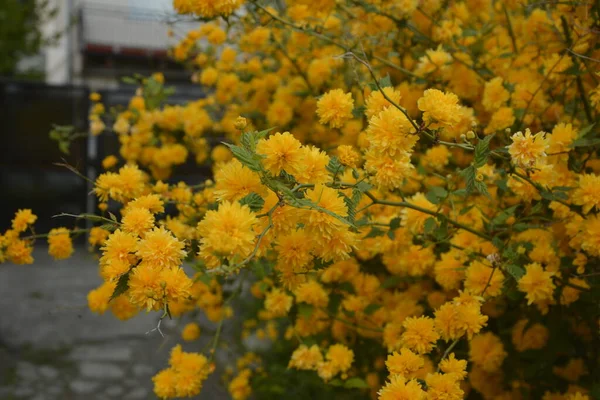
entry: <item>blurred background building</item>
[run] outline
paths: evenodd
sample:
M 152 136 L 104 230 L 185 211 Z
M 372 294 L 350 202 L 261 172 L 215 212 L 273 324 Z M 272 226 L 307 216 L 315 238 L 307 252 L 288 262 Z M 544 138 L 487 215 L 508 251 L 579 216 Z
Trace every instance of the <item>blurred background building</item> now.
M 189 82 L 189 76 L 180 65 L 168 59 L 168 50 L 183 33 L 198 26 L 198 22 L 190 22 L 175 14 L 172 8 L 172 0 L 53 0 L 59 8 L 59 13 L 56 18 L 48 22 L 44 28 L 49 35 L 55 32 L 65 31 L 58 44 L 44 50 L 44 67 L 46 82 L 54 84 L 84 84 L 93 89 L 117 87 L 122 76 L 129 76 L 134 73 L 149 74 L 158 70 L 162 71 L 169 82 Z

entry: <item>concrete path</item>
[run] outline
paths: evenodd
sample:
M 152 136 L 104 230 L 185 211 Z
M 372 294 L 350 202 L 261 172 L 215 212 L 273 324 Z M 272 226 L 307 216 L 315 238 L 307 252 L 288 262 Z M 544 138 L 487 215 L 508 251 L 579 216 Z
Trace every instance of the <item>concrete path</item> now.
M 65 400 L 155 399 L 152 389 L 151 377 L 159 370 L 166 367 L 170 349 L 180 341 L 181 321 L 163 321 L 161 326 L 164 338 L 157 332 L 145 333 L 156 327 L 160 315 L 156 313 L 141 314 L 128 321 L 119 321 L 109 313 L 101 316 L 91 313 L 87 307 L 87 293 L 100 284 L 97 262 L 85 249 L 81 249 L 69 260 L 55 262 L 45 253 L 46 249 L 42 247 L 34 252 L 35 264 L 28 266 L 0 264 L 0 399 Z M 219 376 L 215 372 L 206 383 L 200 398 L 209 399 L 226 399 L 228 394 L 218 382 Z M 198 342 L 183 348 L 188 351 L 201 349 L 211 338 L 203 336 Z

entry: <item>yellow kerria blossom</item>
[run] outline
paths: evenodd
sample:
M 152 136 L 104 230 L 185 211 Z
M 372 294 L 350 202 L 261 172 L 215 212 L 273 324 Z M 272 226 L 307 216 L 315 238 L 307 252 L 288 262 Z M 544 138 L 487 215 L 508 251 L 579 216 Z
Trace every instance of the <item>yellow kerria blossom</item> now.
M 344 93 L 344 91 L 340 89 L 334 89 L 324 94 L 317 103 L 317 115 L 319 116 L 321 124 L 328 124 L 333 128 L 341 128 L 345 122 L 352 118 L 352 112 L 354 105 L 354 101 L 351 93 Z
M 548 148 L 548 141 L 545 136 L 545 132 L 539 132 L 533 136 L 530 130 L 526 129 L 525 133 L 519 131 L 511 136 L 512 144 L 507 147 L 513 163 L 518 166 L 524 168 L 531 168 L 538 165 L 544 164 L 546 155 L 546 151 Z
M 301 144 L 295 137 L 288 132 L 280 133 L 278 132 L 266 139 L 259 140 L 256 149 L 257 153 L 264 156 L 262 163 L 269 172 L 276 176 L 283 170 L 293 175 L 297 172 L 300 166 L 300 162 L 302 157 Z
M 537 263 L 532 263 L 525 266 L 526 273 L 518 280 L 518 287 L 521 292 L 525 293 L 529 306 L 533 303 L 543 302 L 552 299 L 553 293 L 555 286 L 552 280 L 554 273 L 549 271 L 545 271 L 541 265 Z
M 49 253 L 55 260 L 60 260 L 65 259 L 70 257 L 74 251 L 72 241 L 70 237 L 70 231 L 66 228 L 57 228 L 50 230 L 48 235 Z

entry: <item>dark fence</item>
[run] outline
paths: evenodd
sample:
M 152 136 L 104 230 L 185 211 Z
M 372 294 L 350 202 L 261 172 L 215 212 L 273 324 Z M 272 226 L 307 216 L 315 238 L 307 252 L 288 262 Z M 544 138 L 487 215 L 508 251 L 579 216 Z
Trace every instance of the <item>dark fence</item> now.
M 87 114 L 89 107 L 89 92 L 87 88 L 70 86 L 51 86 L 39 83 L 0 81 L 0 231 L 8 228 L 15 211 L 20 208 L 31 208 L 38 215 L 37 230 L 43 232 L 61 225 L 72 226 L 73 221 L 51 217 L 61 212 L 76 213 L 85 212 L 87 187 L 86 182 L 64 168 L 53 164 L 63 160 L 83 171 L 86 167 L 87 142 L 83 140 L 74 143 L 68 156 L 60 152 L 56 143 L 48 137 L 53 124 L 72 125 L 81 131 L 87 130 Z
M 102 159 L 109 154 L 118 154 L 119 144 L 116 134 L 108 133 L 88 139 L 82 138 L 72 143 L 69 156 L 60 152 L 56 142 L 48 138 L 53 125 L 73 125 L 79 133 L 87 131 L 90 91 L 87 87 L 65 86 L 54 86 L 38 83 L 6 81 L 0 80 L 0 231 L 7 229 L 16 209 L 30 208 L 39 216 L 36 226 L 37 232 L 46 232 L 50 229 L 60 226 L 72 227 L 75 221 L 69 218 L 51 218 L 55 215 L 63 212 L 77 214 L 96 211 L 96 202 L 94 196 L 87 196 L 92 187 L 84 180 L 65 168 L 55 165 L 63 160 L 93 181 L 102 171 L 100 166 Z M 189 161 L 175 170 L 170 182 L 184 181 L 192 184 L 200 182 L 210 176 L 210 167 L 198 167 L 191 156 Z M 124 86 L 114 90 L 105 90 L 100 92 L 107 109 L 114 106 L 126 106 L 135 91 L 134 87 Z M 182 104 L 204 96 L 204 92 L 197 86 L 182 86 L 177 88 L 175 95 L 169 99 L 169 104 Z M 213 136 L 211 143 L 220 140 Z

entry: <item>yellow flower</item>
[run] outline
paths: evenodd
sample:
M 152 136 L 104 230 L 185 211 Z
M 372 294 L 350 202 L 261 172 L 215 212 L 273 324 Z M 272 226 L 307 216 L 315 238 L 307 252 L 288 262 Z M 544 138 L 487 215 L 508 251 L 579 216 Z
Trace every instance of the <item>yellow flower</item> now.
M 360 154 L 350 145 L 340 145 L 337 149 L 337 153 L 339 160 L 341 164 L 355 169 L 359 165 L 361 158 Z
M 502 342 L 499 337 L 490 332 L 488 332 L 475 336 L 469 343 L 469 359 L 475 364 L 481 367 L 485 371 L 491 373 L 498 371 L 507 355 Z
M 214 193 L 218 201 L 235 201 L 240 199 L 253 192 L 257 194 L 263 194 L 265 190 L 264 186 L 261 184 L 259 175 L 242 165 L 236 158 L 221 166 L 215 173 L 215 180 L 216 184 Z
M 577 301 L 582 291 L 576 287 L 565 285 L 562 290 L 560 298 L 560 304 L 567 305 L 571 304 Z M 578 278 L 569 278 L 569 283 L 576 286 L 586 289 L 590 288 L 589 284 L 585 280 Z
M 452 93 L 445 93 L 436 89 L 428 89 L 418 101 L 418 107 L 423 113 L 423 118 L 424 122 L 434 128 L 439 127 L 450 127 L 456 124 L 460 121 L 460 107 L 458 103 L 458 97 Z
M 343 344 L 335 344 L 330 346 L 325 357 L 334 367 L 337 371 L 344 372 L 348 371 L 350 368 L 354 359 L 354 352 Z
M 591 209 L 600 210 L 600 176 L 593 174 L 583 174 L 579 176 L 579 181 L 577 187 L 572 194 L 572 199 L 574 204 L 582 206 L 583 212 L 587 214 Z
M 294 294 L 296 297 L 296 303 L 306 303 L 318 308 L 322 308 L 327 306 L 329 299 L 328 295 L 324 288 L 316 281 L 310 281 L 300 285 L 294 290 Z
M 114 292 L 116 286 L 116 282 L 105 282 L 99 287 L 95 289 L 90 291 L 87 296 L 88 306 L 93 313 L 103 314 L 108 308 L 110 299 Z
M 145 233 L 154 227 L 154 216 L 145 208 L 137 207 L 133 207 L 127 211 L 127 213 L 122 219 L 122 227 L 125 232 L 131 233 L 138 236 L 143 237 Z
M 213 257 L 223 257 L 229 260 L 230 262 L 236 259 L 240 260 L 248 256 L 254 248 L 255 240 L 255 235 L 253 228 L 257 221 L 255 214 L 245 205 L 243 206 L 238 203 L 223 202 L 219 206 L 218 210 L 211 210 L 206 213 L 204 218 L 198 225 L 198 231 L 201 243 L 199 256 L 209 263 L 211 267 L 216 267 L 220 262 Z
M 337 190 L 328 187 L 323 185 L 315 185 L 314 189 L 310 189 L 306 191 L 306 198 L 316 204 L 317 206 L 341 217 L 346 217 L 348 212 L 347 206 Z M 344 223 L 334 216 L 319 210 L 302 210 L 302 220 L 305 224 L 305 228 L 309 234 L 315 233 L 326 238 L 331 237 L 334 232 L 344 226 Z
M 494 297 L 501 294 L 504 282 L 504 274 L 497 268 L 493 268 L 480 261 L 473 261 L 466 270 L 464 286 L 469 293 L 480 296 L 484 295 Z
M 365 103 L 366 111 L 365 109 L 365 114 L 369 120 L 374 116 L 379 114 L 380 112 L 389 107 L 394 107 L 391 102 L 387 100 L 383 94 L 378 90 L 374 90 L 368 97 Z M 387 97 L 393 101 L 396 105 L 400 103 L 401 93 L 396 90 L 392 87 L 384 87 L 383 91 Z
M 167 231 L 164 227 L 159 227 L 145 233 L 144 238 L 138 243 L 137 248 L 136 255 L 141 258 L 143 262 L 158 268 L 170 268 L 177 267 L 181 264 L 187 253 L 183 250 L 186 245 L 173 236 L 171 232 Z
M 553 369 L 553 373 L 558 376 L 563 378 L 571 382 L 575 382 L 579 381 L 581 377 L 588 374 L 589 372 L 586 367 L 585 362 L 582 358 L 571 358 L 566 365 L 562 366 L 555 366 Z
M 118 162 L 118 161 L 117 157 L 113 155 L 109 155 L 102 160 L 102 167 L 106 170 L 113 168 Z
M 282 317 L 286 315 L 289 311 L 291 307 L 293 302 L 293 298 L 280 289 L 272 289 L 266 296 L 264 305 L 269 314 L 274 317 Z
M 532 349 L 537 350 L 541 349 L 546 345 L 549 335 L 549 330 L 541 324 L 537 323 L 530 324 L 528 319 L 522 319 L 515 324 L 512 331 L 512 342 L 516 350 L 520 352 Z
M 311 261 L 313 257 L 310 253 L 313 247 L 313 243 L 310 237 L 305 230 L 300 229 L 291 232 L 284 236 L 280 237 L 277 241 L 278 261 L 279 263 L 290 267 L 296 271 L 300 271 L 304 267 Z
M 493 111 L 498 109 L 504 105 L 508 101 L 510 97 L 510 93 L 504 88 L 503 83 L 503 79 L 500 77 L 496 77 L 486 83 L 483 95 L 482 104 L 487 111 Z
M 369 149 L 381 153 L 391 156 L 410 154 L 419 137 L 413 134 L 414 128 L 406 116 L 399 110 L 393 107 L 388 107 L 370 119 L 366 132 L 370 145 Z
M 26 230 L 28 226 L 33 225 L 37 219 L 37 216 L 33 214 L 31 209 L 19 209 L 16 213 L 11 225 L 14 231 L 18 232 L 22 232 Z
M 402 342 L 405 346 L 419 354 L 424 354 L 430 352 L 435 347 L 435 343 L 440 337 L 435 329 L 434 320 L 428 317 L 423 316 L 421 317 L 411 317 L 404 319 L 403 326 L 405 330 L 402 336 Z
M 297 172 L 295 176 L 298 182 L 308 183 L 321 184 L 331 180 L 329 173 L 326 168 L 330 160 L 329 156 L 324 152 L 313 146 L 306 146 L 301 149 L 302 158 L 296 170 Z
M 193 341 L 199 338 L 200 334 L 200 328 L 198 324 L 193 322 L 189 322 L 191 323 L 186 324 L 182 332 L 182 339 L 186 341 Z
M 233 400 L 243 400 L 247 399 L 250 395 L 252 391 L 250 384 L 251 370 L 249 369 L 244 369 L 234 378 L 231 381 L 228 386 L 228 390 L 231 395 Z
M 352 113 L 354 105 L 354 101 L 351 93 L 344 93 L 344 91 L 340 89 L 333 89 L 323 95 L 317 102 L 317 114 L 320 118 L 319 122 L 322 124 L 329 124 L 330 127 L 335 128 L 341 128 L 345 122 L 352 118 Z
M 49 250 L 49 254 L 56 260 L 60 260 L 68 258 L 72 255 L 73 251 L 73 245 L 67 228 L 56 228 L 51 230 L 48 235 Z
M 378 400 L 426 400 L 426 394 L 416 380 L 411 380 L 407 381 L 402 375 L 394 375 L 390 377 L 390 381 L 385 384 L 378 392 Z
M 319 363 L 322 363 L 323 357 L 318 346 L 313 344 L 310 348 L 305 345 L 300 345 L 293 353 L 290 360 L 289 365 L 290 368 L 295 368 L 301 370 L 316 370 Z
M 525 266 L 526 273 L 518 280 L 518 287 L 520 291 L 525 293 L 529 306 L 533 303 L 541 303 L 552 299 L 552 297 L 555 286 L 552 280 L 554 273 L 549 271 L 545 271 L 541 265 L 537 263 L 532 263 Z
M 301 143 L 288 132 L 280 133 L 278 132 L 266 139 L 259 140 L 256 149 L 257 153 L 264 156 L 262 162 L 266 169 L 277 177 L 283 169 L 290 174 L 295 175 L 298 170 L 302 156 Z
M 427 400 L 460 400 L 464 399 L 464 393 L 460 386 L 459 382 L 457 382 L 453 375 L 445 374 L 436 373 L 432 374 L 428 374 L 425 380 L 427 387 Z
M 385 364 L 390 374 L 394 375 L 398 374 L 408 378 L 413 377 L 416 372 L 425 365 L 422 357 L 403 347 L 398 354 L 395 350 L 392 354 L 388 356 Z
M 545 136 L 545 132 L 539 132 L 533 136 L 530 130 L 526 129 L 525 134 L 519 131 L 511 136 L 512 144 L 507 147 L 513 163 L 518 166 L 524 168 L 531 168 L 545 163 L 546 151 L 548 148 L 548 141 Z
M 453 375 L 455 380 L 463 380 L 467 375 L 466 369 L 467 367 L 467 360 L 462 360 L 456 359 L 454 353 L 451 353 L 448 357 L 442 360 L 439 365 L 441 371 L 448 375 Z

